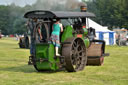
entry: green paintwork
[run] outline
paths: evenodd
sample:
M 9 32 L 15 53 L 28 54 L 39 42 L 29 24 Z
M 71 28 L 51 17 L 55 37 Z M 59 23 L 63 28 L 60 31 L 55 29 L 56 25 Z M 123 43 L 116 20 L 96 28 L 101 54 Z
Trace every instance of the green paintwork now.
M 88 34 L 88 30 L 85 28 L 83 28 L 84 32 L 84 36 L 86 36 Z
M 81 39 L 83 40 L 86 47 L 87 49 L 89 47 L 90 43 L 89 39 L 83 34 L 82 35 Z M 75 37 L 77 37 L 77 34 L 75 34 Z
M 68 26 L 66 26 L 63 33 L 61 38 L 61 42 L 63 42 L 67 39 L 74 36 L 73 35 L 74 34 L 72 34 L 74 30 L 73 29 L 70 25 Z M 82 38 L 84 41 L 86 47 L 88 48 L 90 44 L 90 42 L 88 38 L 86 38 L 87 33 L 88 35 L 88 30 L 85 28 L 83 28 L 84 32 L 85 33 L 81 35 L 84 36 Z M 77 33 L 75 36 L 76 37 L 77 37 Z
M 83 39 L 86 47 L 87 49 L 89 47 L 90 43 L 90 42 L 88 38 L 84 39 L 86 38 Z
M 83 32 L 83 37 L 82 37 L 84 41 L 86 48 L 88 48 L 90 44 L 90 42 L 88 38 L 86 37 L 88 33 L 88 30 L 85 28 L 83 28 L 84 34 Z
M 40 61 L 36 62 L 36 66 L 38 70 L 54 70 L 55 71 L 59 69 L 59 66 L 58 65 L 60 62 L 59 58 L 55 59 L 54 60 L 55 54 L 55 49 L 53 44 L 49 43 L 50 44 L 46 43 L 48 44 L 36 44 L 36 59 L 41 59 L 39 58 L 43 59 L 47 59 L 49 61 L 38 62 Z M 76 34 L 73 36 L 73 34 L 72 34 L 74 30 L 73 29 L 71 26 L 66 26 L 63 33 L 61 38 L 61 42 L 63 42 L 67 39 L 72 37 L 77 37 L 77 34 Z M 82 34 L 81 40 L 82 38 L 84 42 L 86 47 L 88 48 L 90 43 L 88 38 L 86 36 L 88 32 L 87 33 L 87 29 L 84 29 L 84 34 Z M 61 51 L 61 49 L 58 50 Z
M 63 42 L 67 39 L 74 36 L 73 35 L 72 32 L 73 34 L 73 28 L 69 25 L 67 26 L 66 26 L 63 33 L 61 38 L 61 42 Z
M 54 46 L 53 44 L 36 44 L 36 58 L 38 59 L 42 58 L 40 59 L 46 59 L 49 61 L 37 62 L 36 61 L 36 65 L 39 70 L 55 70 L 59 69 L 59 66 L 57 66 L 59 62 L 59 58 L 55 59 L 54 60 L 55 55 L 55 51 Z

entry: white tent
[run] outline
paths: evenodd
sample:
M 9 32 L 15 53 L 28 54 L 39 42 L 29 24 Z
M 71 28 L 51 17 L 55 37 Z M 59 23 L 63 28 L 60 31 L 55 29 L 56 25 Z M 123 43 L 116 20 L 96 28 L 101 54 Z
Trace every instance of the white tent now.
M 87 24 L 87 28 L 91 27 L 95 29 L 97 33 L 98 32 L 110 32 L 112 30 L 109 30 L 107 26 L 102 26 L 89 18 L 86 19 Z
M 106 41 L 106 45 L 111 45 L 115 44 L 115 32 L 108 29 L 108 27 L 104 26 L 102 26 L 89 18 L 87 18 L 86 21 L 87 23 L 86 24 L 87 28 L 91 27 L 95 29 L 96 33 L 96 39 L 105 40 Z

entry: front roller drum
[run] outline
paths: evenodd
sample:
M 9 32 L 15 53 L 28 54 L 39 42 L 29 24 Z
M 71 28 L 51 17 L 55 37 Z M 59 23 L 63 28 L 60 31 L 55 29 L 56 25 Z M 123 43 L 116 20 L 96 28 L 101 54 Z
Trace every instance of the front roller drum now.
M 87 65 L 94 65 L 99 66 L 103 64 L 104 60 L 103 52 L 102 45 L 103 44 L 96 44 L 92 43 L 88 50 L 88 54 Z
M 64 44 L 62 48 L 62 56 L 66 57 L 65 58 L 65 67 L 68 72 L 74 72 L 78 71 L 83 70 L 86 65 L 87 59 L 86 47 L 83 40 L 80 38 L 70 38 L 68 39 L 64 42 L 68 42 L 71 44 Z
M 96 57 L 98 58 L 94 57 L 96 58 L 90 58 L 88 57 L 87 61 L 87 65 L 90 65 L 99 66 L 103 65 L 104 59 L 104 57 L 100 56 L 102 57 Z

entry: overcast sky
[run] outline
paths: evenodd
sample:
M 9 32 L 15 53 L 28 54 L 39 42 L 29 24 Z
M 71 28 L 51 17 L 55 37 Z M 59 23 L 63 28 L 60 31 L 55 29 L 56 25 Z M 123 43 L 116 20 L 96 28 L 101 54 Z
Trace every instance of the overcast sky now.
M 30 5 L 36 2 L 36 0 L 0 0 L 0 5 L 10 5 L 12 3 L 16 3 L 14 4 L 18 5 L 22 7 L 26 5 L 26 4 L 30 4 Z M 80 0 L 79 0 L 77 1 L 82 1 Z M 88 0 L 86 0 L 86 1 L 87 1 Z
M 0 0 L 0 5 L 10 5 L 11 3 L 15 3 L 15 4 L 23 7 L 24 6 L 27 4 L 31 4 L 30 5 L 36 2 L 36 0 Z

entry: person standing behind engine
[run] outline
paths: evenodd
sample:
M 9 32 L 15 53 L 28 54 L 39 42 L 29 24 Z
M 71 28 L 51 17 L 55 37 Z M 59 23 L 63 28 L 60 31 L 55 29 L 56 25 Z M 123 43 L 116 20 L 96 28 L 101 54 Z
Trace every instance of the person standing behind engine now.
M 95 39 L 96 35 L 95 29 L 91 27 L 88 29 L 88 34 L 90 41 L 93 41 Z
M 43 38 L 43 37 L 40 30 L 41 24 L 37 22 L 39 21 L 35 18 L 31 19 L 33 20 L 28 20 L 26 24 L 28 27 L 30 31 L 31 35 L 31 39 L 30 50 L 30 54 L 31 56 L 35 55 L 35 49 L 36 37 L 35 38 L 36 34 L 35 35 L 36 32 L 36 30 L 39 35 L 39 40 L 42 40 Z
M 56 22 L 53 24 L 52 29 L 53 30 L 52 33 L 51 38 L 52 42 L 55 47 L 56 51 L 56 56 L 60 56 L 59 52 L 58 54 L 58 49 L 60 46 L 60 40 L 59 39 L 60 35 L 60 31 L 63 32 L 63 27 L 61 23 L 60 24 L 60 19 L 56 19 Z

